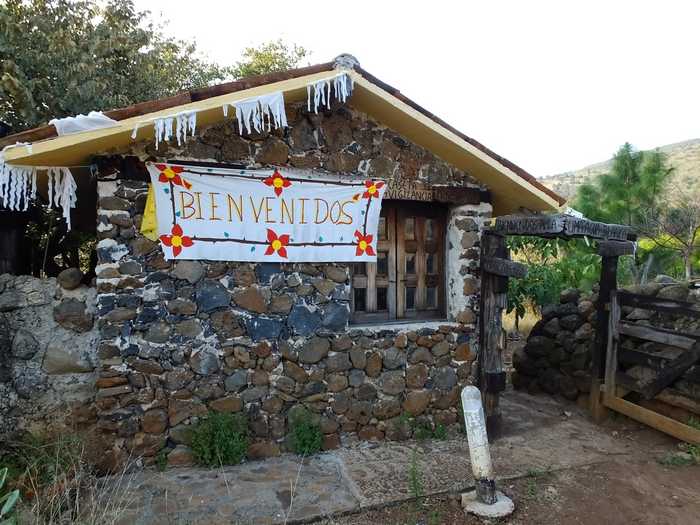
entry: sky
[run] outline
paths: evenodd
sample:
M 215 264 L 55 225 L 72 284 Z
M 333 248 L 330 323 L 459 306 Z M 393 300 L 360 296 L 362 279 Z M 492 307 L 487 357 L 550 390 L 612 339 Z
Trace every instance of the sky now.
M 223 64 L 236 63 L 243 48 L 279 38 L 310 49 L 309 63 L 325 62 L 346 51 L 357 57 L 362 67 L 399 90 L 414 101 L 538 177 L 580 168 L 609 158 L 626 140 L 641 150 L 700 137 L 700 29 L 700 2 L 692 0 L 627 1 L 623 0 L 485 1 L 332 1 L 136 0 L 137 7 L 151 10 L 156 21 L 169 21 L 165 33 L 196 41 L 200 50 L 209 58 Z

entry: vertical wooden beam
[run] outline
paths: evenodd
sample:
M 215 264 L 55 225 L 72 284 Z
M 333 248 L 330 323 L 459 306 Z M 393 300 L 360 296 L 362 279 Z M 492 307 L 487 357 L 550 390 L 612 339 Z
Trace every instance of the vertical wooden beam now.
M 502 312 L 507 306 L 507 290 L 508 278 L 482 271 L 482 276 L 480 306 L 480 320 L 479 386 L 482 393 L 488 436 L 491 441 L 501 436 L 501 414 L 499 404 L 499 394 L 505 387 L 505 373 L 503 367 L 502 349 L 500 344 L 502 329 Z M 508 251 L 506 246 L 505 237 L 491 232 L 484 232 L 481 241 L 481 257 L 489 257 L 508 258 Z
M 589 404 L 592 417 L 596 422 L 601 422 L 607 416 L 607 411 L 601 401 L 601 386 L 604 375 L 608 340 L 610 306 L 611 294 L 617 287 L 618 256 L 603 256 L 602 260 L 597 307 L 596 334 L 592 354 L 591 374 L 592 378 Z

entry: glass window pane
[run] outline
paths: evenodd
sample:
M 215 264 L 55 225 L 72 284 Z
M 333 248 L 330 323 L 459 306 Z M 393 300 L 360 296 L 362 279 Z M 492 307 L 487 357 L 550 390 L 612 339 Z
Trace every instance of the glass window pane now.
M 425 238 L 428 240 L 432 240 L 434 237 L 434 223 L 433 219 L 427 218 L 425 220 L 425 226 L 426 234 Z
M 353 274 L 356 275 L 366 275 L 366 263 L 354 263 L 353 270 Z
M 356 312 L 365 311 L 366 309 L 366 289 L 362 288 L 354 288 L 354 303 Z
M 426 255 L 426 273 L 431 274 L 435 273 L 435 255 L 430 253 Z
M 415 217 L 407 217 L 405 221 L 404 232 L 404 238 L 407 240 L 415 240 L 415 231 L 414 233 L 415 225 Z
M 415 274 L 415 254 L 406 253 L 405 258 L 405 273 L 408 274 Z
M 377 275 L 381 275 L 384 276 L 388 275 L 388 252 L 378 252 L 377 257 Z
M 428 308 L 436 308 L 437 306 L 437 288 L 435 287 L 428 287 L 427 290 L 427 304 Z
M 388 292 L 387 288 L 377 288 L 377 311 L 387 311 L 387 292 Z
M 378 239 L 381 240 L 387 240 L 387 228 L 386 217 L 380 217 L 378 227 Z
M 405 306 L 407 310 L 413 310 L 415 307 L 415 295 L 416 287 L 405 287 Z

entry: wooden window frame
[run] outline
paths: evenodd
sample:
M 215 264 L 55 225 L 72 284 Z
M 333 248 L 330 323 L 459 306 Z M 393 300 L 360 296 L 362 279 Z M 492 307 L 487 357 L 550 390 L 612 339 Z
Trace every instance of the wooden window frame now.
M 445 258 L 446 220 L 446 208 L 438 203 L 384 200 L 381 215 L 386 220 L 386 238 L 382 239 L 378 231 L 377 252 L 387 254 L 388 275 L 378 275 L 376 263 L 354 263 L 365 264 L 364 274 L 356 271 L 356 266 L 352 265 L 352 291 L 351 295 L 352 323 L 380 323 L 419 320 L 440 320 L 445 318 L 446 306 L 445 280 L 446 268 Z M 383 311 L 377 311 L 377 288 L 387 288 L 387 308 Z M 365 290 L 364 298 L 365 306 L 364 311 L 356 311 L 355 298 L 359 290 Z M 428 287 L 436 287 L 436 307 L 430 309 L 427 304 Z M 414 239 L 407 239 L 405 233 L 405 224 L 410 217 L 414 217 Z M 415 254 L 415 271 L 412 275 L 406 272 L 406 254 Z M 406 288 L 415 288 L 414 309 L 408 309 L 406 303 Z M 434 274 L 427 274 L 427 254 L 434 254 Z M 426 218 L 433 221 L 433 239 L 426 239 Z

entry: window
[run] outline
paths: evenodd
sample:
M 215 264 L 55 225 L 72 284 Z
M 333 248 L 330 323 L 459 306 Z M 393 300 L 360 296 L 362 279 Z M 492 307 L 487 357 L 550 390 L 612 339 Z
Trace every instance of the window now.
M 404 319 L 438 319 L 444 317 L 444 260 L 445 210 L 438 204 L 407 201 L 384 201 L 378 228 L 377 263 L 354 263 L 352 279 L 353 322 L 377 322 Z

